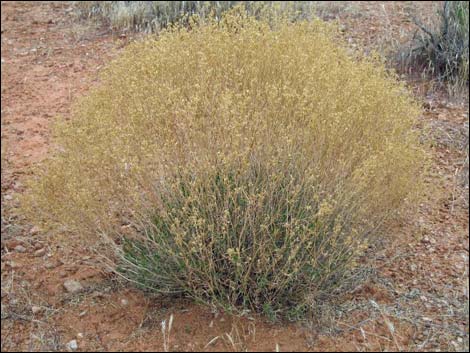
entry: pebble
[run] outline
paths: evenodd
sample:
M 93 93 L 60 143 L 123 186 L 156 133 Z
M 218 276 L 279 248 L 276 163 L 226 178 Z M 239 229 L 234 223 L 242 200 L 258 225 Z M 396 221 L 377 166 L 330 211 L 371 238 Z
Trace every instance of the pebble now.
M 13 261 L 9 261 L 8 264 L 12 269 L 21 267 L 21 265 Z
M 57 263 L 52 262 L 48 262 L 44 265 L 46 269 L 53 269 L 59 266 L 59 264 Z
M 45 255 L 46 253 L 46 249 L 44 248 L 37 250 L 34 252 L 34 256 L 37 257 L 41 257 Z
M 414 298 L 420 295 L 420 290 L 417 288 L 412 288 L 408 294 L 406 296 L 410 298 Z
M 74 280 L 66 280 L 63 285 L 64 285 L 65 289 L 70 293 L 77 293 L 83 290 L 83 286 L 78 281 Z
M 35 226 L 31 228 L 30 233 L 31 235 L 35 235 L 36 234 L 40 231 L 39 227 Z
M 66 344 L 66 347 L 69 352 L 70 351 L 76 351 L 78 348 L 78 344 L 76 340 L 72 340 L 70 341 Z
M 38 306 L 32 306 L 32 308 L 31 309 L 33 314 L 37 314 L 41 312 L 42 310 L 42 308 Z
M 22 245 L 22 242 L 21 242 L 16 239 L 10 239 L 6 240 L 2 240 L 1 245 L 2 249 L 6 248 L 7 249 L 13 249 L 18 245 Z
M 129 303 L 127 299 L 122 299 L 121 302 L 122 307 L 123 306 L 127 306 Z
M 44 247 L 43 244 L 39 243 L 37 243 L 34 245 L 34 249 L 37 250 L 42 249 Z
M 25 247 L 21 245 L 18 245 L 13 249 L 17 252 L 22 253 L 26 252 L 26 248 Z

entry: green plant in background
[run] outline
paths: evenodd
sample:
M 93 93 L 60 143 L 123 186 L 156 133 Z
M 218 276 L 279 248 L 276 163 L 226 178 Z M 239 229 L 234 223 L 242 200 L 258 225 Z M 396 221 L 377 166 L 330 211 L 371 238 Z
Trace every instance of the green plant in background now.
M 440 23 L 438 28 L 428 28 L 417 19 L 414 21 L 420 29 L 413 43 L 414 47 L 404 55 L 403 59 L 407 66 L 416 67 L 423 69 L 441 81 L 449 83 L 457 89 L 468 88 L 469 78 L 469 1 L 445 1 L 440 16 Z
M 404 206 L 411 207 L 422 186 L 422 174 L 426 158 L 413 127 L 420 110 L 404 87 L 378 60 L 371 58 L 352 59 L 338 41 L 335 28 L 319 20 L 293 23 L 287 20 L 268 21 L 250 16 L 243 7 L 236 7 L 219 19 L 196 22 L 189 19 L 191 30 L 179 25 L 162 31 L 157 36 L 130 45 L 104 71 L 101 84 L 74 105 L 73 118 L 57 125 L 55 141 L 61 148 L 37 173 L 24 204 L 33 218 L 51 226 L 57 225 L 90 244 L 99 242 L 101 253 L 107 255 L 122 276 L 144 288 L 158 293 L 184 295 L 231 310 L 263 312 L 273 319 L 281 317 L 298 318 L 317 302 L 330 296 L 347 281 L 364 250 L 381 234 L 387 221 Z

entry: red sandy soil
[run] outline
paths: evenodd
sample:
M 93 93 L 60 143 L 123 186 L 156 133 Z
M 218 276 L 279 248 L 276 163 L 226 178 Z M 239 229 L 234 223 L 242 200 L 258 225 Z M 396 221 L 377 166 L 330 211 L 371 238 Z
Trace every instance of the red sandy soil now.
M 59 245 L 23 219 L 17 197 L 24 189 L 25 176 L 32 174 L 32 167 L 46 158 L 51 142 L 51 124 L 58 115 L 68 116 L 72 101 L 97 81 L 97 72 L 129 42 L 127 37 L 93 24 L 81 22 L 74 16 L 72 4 L 65 2 L 1 2 L 1 66 L 2 216 L 1 255 L 2 351 L 39 350 L 66 350 L 68 341 L 77 340 L 78 350 L 164 350 L 161 320 L 174 319 L 167 348 L 173 351 L 216 351 L 245 350 L 254 351 L 417 350 L 468 350 L 468 231 L 468 206 L 463 195 L 469 191 L 462 187 L 459 175 L 465 153 L 460 144 L 468 117 L 468 106 L 451 102 L 414 85 L 423 102 L 424 114 L 417 124 L 426 131 L 424 140 L 433 152 L 433 175 L 429 181 L 440 192 L 419 208 L 417 216 L 393 228 L 393 237 L 384 241 L 384 247 L 363 265 L 371 272 L 356 288 L 323 311 L 323 316 L 300 323 L 270 323 L 260 317 L 244 318 L 234 317 L 188 301 L 154 297 L 121 283 L 110 274 L 96 268 L 91 251 Z M 364 47 L 412 26 L 405 3 L 372 3 L 364 2 L 345 13 L 326 7 L 333 17 L 339 18 L 351 43 Z M 85 289 L 77 294 L 68 293 L 62 284 L 69 279 L 78 279 Z M 429 5 L 422 3 L 412 5 L 425 10 Z M 383 27 L 384 17 L 389 25 Z

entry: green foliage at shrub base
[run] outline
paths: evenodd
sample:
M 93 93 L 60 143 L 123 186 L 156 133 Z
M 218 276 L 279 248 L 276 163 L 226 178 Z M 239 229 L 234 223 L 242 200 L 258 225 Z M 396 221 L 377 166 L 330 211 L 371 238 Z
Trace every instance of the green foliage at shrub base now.
M 317 203 L 315 185 L 292 175 L 288 169 L 282 177 L 259 166 L 252 166 L 244 175 L 234 173 L 238 168 L 218 172 L 204 180 L 195 180 L 191 177 L 179 177 L 177 185 L 163 200 L 164 212 L 154 216 L 144 236 L 136 240 L 126 240 L 123 249 L 123 262 L 120 269 L 123 274 L 147 289 L 161 293 L 186 293 L 203 302 L 211 302 L 227 308 L 243 308 L 255 311 L 269 311 L 271 317 L 283 313 L 304 311 L 308 304 L 309 294 L 332 290 L 336 280 L 348 270 L 364 239 L 350 237 L 352 224 L 342 217 L 341 210 L 326 209 L 326 205 Z

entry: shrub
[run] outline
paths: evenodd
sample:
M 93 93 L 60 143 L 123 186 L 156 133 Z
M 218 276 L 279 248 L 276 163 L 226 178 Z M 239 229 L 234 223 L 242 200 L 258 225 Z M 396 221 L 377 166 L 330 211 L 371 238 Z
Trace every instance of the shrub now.
M 450 83 L 451 85 L 461 89 L 467 87 L 469 82 L 469 1 L 445 1 L 440 16 L 439 28 L 428 28 L 417 19 L 414 20 L 420 30 L 412 43 L 413 47 L 409 51 L 405 51 L 402 59 L 407 67 L 415 67 L 434 76 L 440 81 Z
M 271 25 L 246 15 L 241 7 L 226 14 L 221 22 L 193 23 L 190 31 L 179 27 L 166 30 L 157 37 L 133 43 L 104 71 L 101 84 L 75 105 L 72 119 L 58 126 L 56 136 L 60 151 L 46 163 L 32 185 L 29 200 L 36 218 L 64 226 L 91 242 L 97 239 L 106 240 L 105 247 L 115 249 L 119 273 L 142 287 L 159 293 L 182 294 L 229 309 L 263 311 L 271 316 L 296 316 L 343 284 L 359 256 L 398 209 L 418 191 L 425 155 L 412 128 L 419 109 L 402 85 L 375 59 L 351 59 L 347 50 L 337 44 L 334 28 L 318 20 L 293 24 L 282 21 Z

